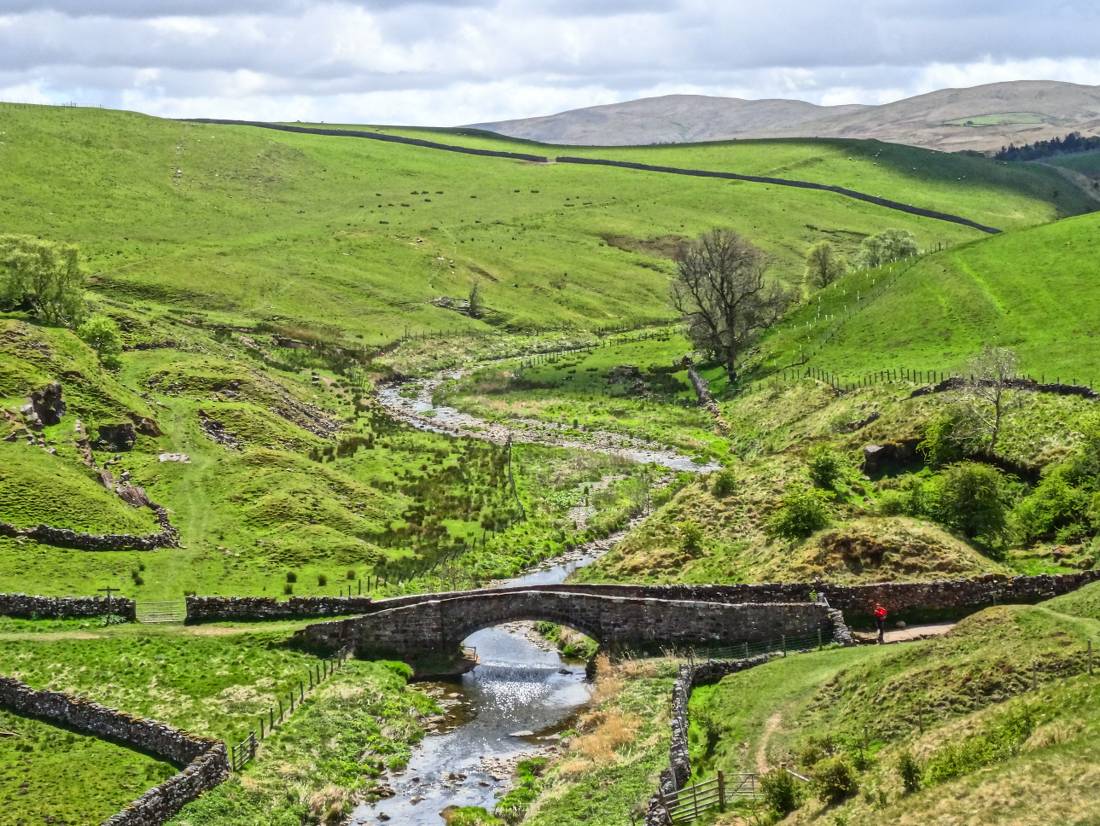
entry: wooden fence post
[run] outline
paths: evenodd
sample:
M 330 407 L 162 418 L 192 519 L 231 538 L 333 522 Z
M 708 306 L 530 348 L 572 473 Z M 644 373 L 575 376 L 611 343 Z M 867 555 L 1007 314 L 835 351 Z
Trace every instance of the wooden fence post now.
M 726 804 L 724 775 L 722 771 L 718 771 L 717 776 L 719 811 L 724 813 Z

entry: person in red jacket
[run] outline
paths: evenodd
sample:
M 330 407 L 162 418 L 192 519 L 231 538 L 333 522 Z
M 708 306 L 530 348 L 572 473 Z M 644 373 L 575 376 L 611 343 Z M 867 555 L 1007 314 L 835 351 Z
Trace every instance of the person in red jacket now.
M 887 610 L 881 603 L 877 602 L 874 605 L 873 614 L 876 623 L 878 635 L 878 644 L 884 643 L 884 636 L 887 614 Z

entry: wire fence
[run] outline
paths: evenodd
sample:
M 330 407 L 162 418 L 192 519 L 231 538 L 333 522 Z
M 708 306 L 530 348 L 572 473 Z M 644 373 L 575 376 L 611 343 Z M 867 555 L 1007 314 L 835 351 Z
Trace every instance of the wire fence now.
M 266 713 L 258 716 L 258 727 L 250 730 L 239 742 L 230 745 L 230 764 L 233 771 L 240 772 L 255 758 L 261 742 L 283 724 L 317 687 L 343 667 L 352 652 L 350 646 L 340 651 L 330 659 L 321 660 L 318 664 L 307 670 L 305 679 L 299 679 L 298 684 L 277 698 L 276 704 L 269 707 Z

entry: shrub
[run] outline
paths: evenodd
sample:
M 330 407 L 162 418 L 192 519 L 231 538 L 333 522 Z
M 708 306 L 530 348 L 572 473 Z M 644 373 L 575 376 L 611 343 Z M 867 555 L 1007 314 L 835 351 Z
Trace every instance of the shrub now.
M 724 498 L 732 494 L 736 488 L 736 475 L 732 469 L 726 468 L 715 474 L 712 485 L 712 492 L 715 497 L 720 498 Z
M 898 757 L 897 769 L 900 776 L 904 791 L 908 794 L 918 791 L 921 785 L 922 775 L 922 769 L 920 765 L 909 751 L 905 751 Z
M 968 462 L 962 462 L 951 466 L 935 481 L 932 514 L 938 521 L 970 538 L 983 537 L 991 541 L 997 541 L 1004 533 L 1007 521 L 1007 493 L 1003 473 L 989 466 Z
M 1090 504 L 1088 494 L 1067 482 L 1067 467 L 1061 465 L 1048 473 L 1034 490 L 1017 504 L 1012 513 L 1012 520 L 1015 531 L 1024 542 L 1053 538 L 1060 528 L 1084 522 Z
M 858 783 L 853 770 L 846 760 L 838 755 L 820 760 L 813 770 L 813 780 L 815 791 L 822 800 L 831 804 L 838 804 L 858 791 Z
M 81 324 L 77 330 L 77 335 L 95 351 L 101 363 L 105 368 L 113 370 L 118 368 L 121 363 L 119 357 L 122 352 L 122 339 L 118 325 L 111 317 L 96 315 Z
M 318 574 L 317 580 L 318 586 L 322 587 L 326 586 L 328 582 L 326 574 Z
M 822 491 L 809 488 L 798 488 L 786 492 L 780 507 L 769 520 L 766 526 L 767 533 L 773 537 L 789 539 L 805 538 L 816 531 L 828 526 L 830 522 L 830 512 L 826 496 Z
M 681 547 L 686 553 L 693 554 L 698 552 L 702 546 L 703 534 L 702 530 L 698 524 L 690 520 L 680 523 L 679 528 L 679 534 Z
M 836 451 L 827 445 L 819 445 L 812 449 L 809 456 L 809 469 L 810 477 L 815 486 L 823 489 L 832 490 L 843 475 L 844 467 L 843 457 Z
M 979 429 L 971 413 L 962 407 L 953 407 L 942 412 L 927 423 L 923 431 L 923 437 L 917 448 L 928 464 L 934 467 L 941 467 L 961 460 L 971 453 L 974 446 L 974 435 Z
M 766 808 L 777 818 L 784 818 L 799 807 L 799 791 L 792 776 L 786 771 L 782 769 L 774 769 L 760 777 L 761 791 Z
M 288 581 L 284 586 L 283 591 L 284 595 L 293 595 L 293 585 Z
M 968 774 L 982 767 L 998 763 L 1015 755 L 1034 730 L 1036 723 L 1033 713 L 1027 707 L 1011 711 L 984 731 L 972 734 L 960 742 L 948 744 L 936 752 L 929 760 L 925 768 L 925 775 L 929 783 L 939 783 Z
M 830 735 L 822 736 L 811 735 L 803 744 L 797 755 L 798 764 L 806 769 L 811 769 L 820 761 L 826 757 L 833 755 L 836 751 L 837 747 L 836 741 Z
M 356 580 L 356 574 L 355 570 L 350 569 L 346 571 L 346 580 Z
M 291 571 L 292 572 L 287 572 L 286 577 L 286 583 L 297 583 L 297 577 L 296 573 Z

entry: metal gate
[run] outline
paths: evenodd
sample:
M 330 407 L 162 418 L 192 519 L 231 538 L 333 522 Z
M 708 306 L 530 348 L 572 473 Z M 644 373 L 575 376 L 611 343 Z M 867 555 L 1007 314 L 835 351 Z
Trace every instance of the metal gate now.
M 138 623 L 184 623 L 186 616 L 186 604 L 181 601 L 161 601 L 159 602 L 137 602 L 136 607 L 136 618 Z

